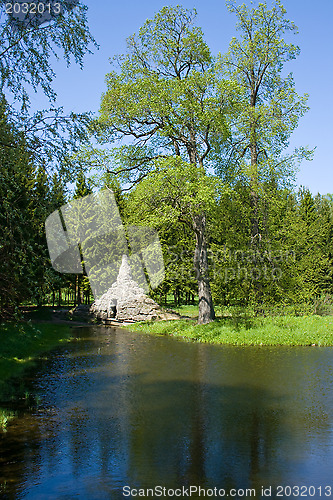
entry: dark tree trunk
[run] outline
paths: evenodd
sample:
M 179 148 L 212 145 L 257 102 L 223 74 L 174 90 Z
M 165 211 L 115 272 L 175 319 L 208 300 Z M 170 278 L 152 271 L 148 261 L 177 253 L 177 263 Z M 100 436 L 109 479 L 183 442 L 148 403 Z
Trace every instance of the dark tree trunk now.
M 258 163 L 258 155 L 255 126 L 253 124 L 252 134 L 251 138 L 252 142 L 250 147 L 251 151 L 251 164 L 253 172 L 251 179 L 251 194 L 250 192 L 252 213 L 251 216 L 251 248 L 254 254 L 254 259 L 253 263 L 259 277 L 261 271 L 258 267 L 257 257 L 260 252 L 261 241 L 262 235 L 260 234 L 259 213 L 259 191 L 258 187 L 259 182 L 257 169 Z M 262 285 L 258 279 L 254 281 L 254 288 L 256 303 L 259 304 L 262 302 L 262 297 L 263 293 L 262 289 Z
M 194 263 L 198 285 L 199 311 L 198 324 L 205 324 L 215 319 L 215 313 L 212 298 L 209 279 L 207 251 L 206 232 L 206 219 L 205 215 L 199 215 L 194 218 L 193 224 L 196 237 L 196 243 L 194 259 Z
M 174 299 L 174 303 L 177 308 L 178 305 L 177 294 L 177 290 L 175 289 L 173 293 Z
M 259 207 L 258 180 L 258 176 L 257 169 L 258 161 L 257 144 L 255 138 L 255 130 L 251 133 L 253 134 L 252 141 L 250 148 L 251 152 L 251 161 L 252 173 L 250 182 L 251 188 L 251 193 L 250 191 L 252 213 L 251 216 L 251 234 L 252 246 L 255 239 L 259 239 Z
M 82 301 L 81 300 L 81 296 L 80 281 L 80 277 L 81 276 L 77 275 L 77 299 L 76 301 L 78 306 L 80 305 Z

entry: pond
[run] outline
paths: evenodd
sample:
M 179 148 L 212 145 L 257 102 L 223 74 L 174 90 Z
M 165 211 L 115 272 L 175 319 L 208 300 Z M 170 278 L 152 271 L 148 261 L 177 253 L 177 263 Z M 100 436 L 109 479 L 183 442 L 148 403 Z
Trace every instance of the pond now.
M 58 349 L 30 373 L 26 383 L 39 400 L 38 406 L 11 421 L 0 438 L 1 454 L 1 499 L 114 499 L 142 497 L 159 498 L 162 491 L 154 487 L 166 488 L 166 498 L 204 498 L 194 489 L 202 487 L 208 495 L 224 493 L 235 498 L 277 498 L 298 495 L 315 498 L 328 497 L 333 486 L 333 349 L 313 347 L 294 348 L 284 347 L 232 347 L 183 342 L 171 338 L 137 334 L 114 328 L 89 327 L 76 329 L 77 340 Z

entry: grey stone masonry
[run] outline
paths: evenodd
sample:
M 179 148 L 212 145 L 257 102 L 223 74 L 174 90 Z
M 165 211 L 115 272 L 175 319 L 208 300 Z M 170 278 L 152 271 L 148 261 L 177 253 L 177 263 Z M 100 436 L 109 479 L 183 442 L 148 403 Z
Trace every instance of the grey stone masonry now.
M 144 290 L 133 280 L 130 267 L 127 256 L 123 255 L 121 264 L 116 282 L 112 284 L 108 291 L 92 304 L 90 311 L 99 319 L 106 320 L 114 318 L 119 321 L 141 321 L 157 319 L 177 319 L 179 316 L 175 314 L 171 314 L 163 311 L 157 303 L 146 295 Z

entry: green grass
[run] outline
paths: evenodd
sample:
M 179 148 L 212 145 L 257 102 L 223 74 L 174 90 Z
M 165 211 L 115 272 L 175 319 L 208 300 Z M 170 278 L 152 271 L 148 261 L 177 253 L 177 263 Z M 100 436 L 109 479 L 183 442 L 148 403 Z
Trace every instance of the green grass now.
M 71 328 L 67 325 L 40 324 L 24 323 L 8 323 L 0 323 L 0 400 L 4 400 L 8 395 L 8 381 L 13 377 L 20 377 L 25 370 L 34 364 L 36 360 L 40 355 L 62 343 L 71 340 Z
M 198 306 L 196 305 L 184 305 L 180 306 L 172 307 L 172 310 L 176 311 L 179 314 L 183 316 L 186 316 L 194 318 L 198 316 Z
M 236 317 L 228 316 L 218 319 L 206 325 L 197 325 L 195 319 L 136 323 L 125 327 L 134 331 L 162 335 L 166 335 L 181 339 L 207 343 L 237 345 L 278 345 L 301 346 L 316 345 L 320 346 L 333 345 L 333 316 L 312 316 L 297 317 L 293 316 L 257 317 L 240 316 Z
M 188 305 L 174 306 L 172 303 L 169 307 L 174 311 L 175 311 L 182 316 L 185 316 L 193 318 L 197 318 L 198 316 L 198 305 Z M 214 306 L 216 316 L 229 316 L 232 314 L 233 308 L 231 307 L 228 308 L 220 306 Z M 244 312 L 244 308 L 242 311 Z

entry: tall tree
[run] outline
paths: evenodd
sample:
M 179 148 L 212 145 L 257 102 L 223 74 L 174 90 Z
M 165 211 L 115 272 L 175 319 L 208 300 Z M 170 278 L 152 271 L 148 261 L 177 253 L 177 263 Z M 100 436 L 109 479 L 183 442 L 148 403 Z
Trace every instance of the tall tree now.
M 230 109 L 230 93 L 233 88 L 228 82 L 216 78 L 211 55 L 200 29 L 194 26 L 195 10 L 191 11 L 178 7 L 163 7 L 152 20 L 148 20 L 135 36 L 128 38 L 128 55 L 114 59 L 119 65 L 119 72 L 114 71 L 107 75 L 107 90 L 103 96 L 99 119 L 96 126 L 99 139 L 106 142 L 131 138 L 133 142 L 114 149 L 111 156 L 118 166 L 113 172 L 124 182 L 132 186 L 148 176 L 156 167 L 155 161 L 159 158 L 178 157 L 196 167 L 200 173 L 208 166 L 212 139 L 222 142 L 228 134 L 226 116 Z M 215 318 L 208 273 L 206 215 L 203 209 L 192 216 L 191 225 L 196 240 L 195 259 L 197 272 L 199 301 L 199 323 L 205 323 Z
M 77 176 L 77 177 L 74 194 L 73 198 L 75 199 L 79 199 L 84 197 L 90 194 L 92 194 L 92 190 L 89 185 L 85 175 L 83 171 L 81 170 L 80 170 Z
M 7 317 L 16 313 L 19 302 L 33 296 L 36 289 L 36 283 L 34 278 L 33 259 L 35 247 L 34 206 L 34 196 L 35 172 L 30 156 L 26 148 L 24 139 L 15 129 L 8 116 L 5 101 L 0 99 L 0 135 L 6 141 L 10 142 L 15 141 L 19 147 L 0 148 L 0 259 L 1 263 L 0 276 L 0 317 Z
M 83 268 L 83 275 L 76 275 L 76 294 L 75 292 L 76 300 L 75 298 L 77 304 L 80 305 L 82 301 L 82 290 L 86 291 L 88 296 L 90 291 L 89 282 L 84 265 L 84 260 L 81 248 L 80 246 L 80 252 L 81 260 Z M 92 194 L 92 190 L 82 169 L 78 174 L 73 198 L 77 200 L 89 195 Z
M 262 243 L 264 227 L 268 222 L 260 211 L 259 198 L 264 196 L 264 183 L 273 179 L 279 183 L 290 179 L 296 161 L 309 156 L 309 152 L 302 147 L 290 155 L 283 156 L 283 151 L 288 147 L 290 135 L 296 127 L 299 119 L 308 109 L 306 105 L 307 96 L 299 96 L 296 92 L 292 74 L 283 77 L 284 64 L 299 55 L 299 48 L 291 43 L 287 43 L 283 37 L 286 32 L 297 33 L 297 27 L 286 18 L 286 11 L 279 0 L 275 0 L 272 10 L 268 8 L 266 2 L 260 3 L 257 8 L 249 8 L 244 4 L 238 6 L 234 0 L 228 0 L 227 4 L 230 11 L 237 16 L 237 27 L 240 32 L 239 38 L 232 38 L 228 53 L 220 57 L 220 63 L 224 74 L 240 85 L 243 90 L 241 111 L 233 125 L 233 133 L 229 141 L 229 146 L 226 150 L 224 159 L 221 163 L 220 171 L 226 171 L 225 161 L 229 161 L 237 172 L 250 186 L 251 206 L 251 244 L 254 249 L 259 248 Z M 268 196 L 266 196 L 266 207 L 269 203 Z
M 52 58 L 63 56 L 68 65 L 72 60 L 81 65 L 84 55 L 95 42 L 89 31 L 86 15 L 87 8 L 77 0 L 61 3 L 60 12 L 41 23 L 37 15 L 29 15 L 22 21 L 14 15 L 17 8 L 25 9 L 29 4 L 0 1 L 0 164 L 1 168 L 0 183 L 0 250 L 2 265 L 0 276 L 0 315 L 9 316 L 21 301 L 42 298 L 46 272 L 48 282 L 51 287 L 56 275 L 50 272 L 44 232 L 45 217 L 55 208 L 56 201 L 50 192 L 46 173 L 56 169 L 64 181 L 74 173 L 66 160 L 70 152 L 77 147 L 79 142 L 87 138 L 87 127 L 90 120 L 88 113 L 64 115 L 63 110 L 55 106 L 56 94 L 51 83 L 55 75 L 52 65 Z M 32 90 L 36 92 L 41 90 L 49 101 L 51 109 L 31 112 L 29 94 Z M 60 189 L 55 197 L 61 198 Z M 12 9 L 13 14 L 6 13 Z
M 146 177 L 130 194 L 127 207 L 128 215 L 128 221 L 133 224 L 140 222 L 163 231 L 165 227 L 177 229 L 178 235 L 177 240 L 181 240 L 179 233 L 183 224 L 193 233 L 193 226 L 197 218 L 201 219 L 203 212 L 206 226 L 213 215 L 218 195 L 218 181 L 216 177 L 207 175 L 204 170 L 199 168 L 195 165 L 182 161 L 180 157 L 159 160 L 157 168 Z M 178 260 L 176 270 L 167 269 L 167 279 L 186 286 L 190 291 L 193 277 L 197 282 L 199 289 L 199 322 L 206 322 L 204 316 L 200 318 L 200 314 L 210 309 L 214 310 L 212 303 L 206 303 L 200 305 L 200 301 L 213 300 L 205 292 L 204 287 L 210 288 L 210 284 L 202 281 L 208 278 L 208 248 L 198 241 L 199 236 L 196 232 L 195 245 L 185 240 L 185 244 L 189 243 L 187 250 L 194 250 L 194 273 L 188 270 L 186 264 L 186 258 Z M 171 279 L 172 271 L 176 274 L 176 278 Z

